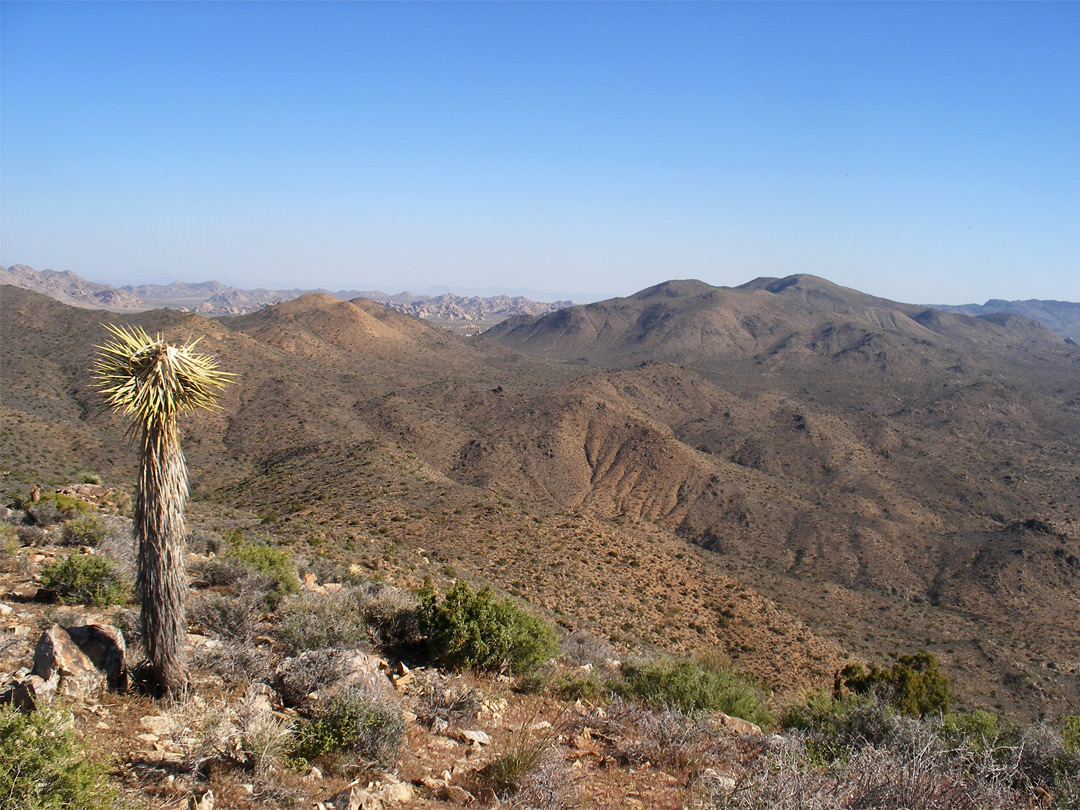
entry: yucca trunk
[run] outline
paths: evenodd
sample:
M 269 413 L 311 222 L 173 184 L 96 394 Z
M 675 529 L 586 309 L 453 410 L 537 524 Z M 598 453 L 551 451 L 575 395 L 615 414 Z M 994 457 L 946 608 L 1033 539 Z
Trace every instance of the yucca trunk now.
M 184 541 L 185 536 L 184 511 L 188 494 L 187 469 L 179 441 L 178 430 L 174 419 L 171 425 L 144 427 L 140 451 L 140 466 L 134 514 L 134 531 L 138 548 L 138 573 L 136 587 L 141 604 L 141 621 L 151 678 L 165 694 L 171 695 L 183 689 L 187 682 Z
M 108 406 L 133 418 L 130 435 L 141 437 L 133 533 L 138 547 L 137 591 L 141 604 L 141 621 L 151 680 L 164 695 L 173 696 L 187 685 L 184 549 L 185 536 L 184 511 L 188 494 L 187 471 L 180 444 L 177 414 L 215 405 L 216 390 L 230 382 L 232 375 L 218 370 L 215 359 L 193 352 L 198 340 L 179 346 L 168 345 L 160 335 L 152 339 L 142 328 L 104 325 L 112 338 L 100 347 L 95 373 Z

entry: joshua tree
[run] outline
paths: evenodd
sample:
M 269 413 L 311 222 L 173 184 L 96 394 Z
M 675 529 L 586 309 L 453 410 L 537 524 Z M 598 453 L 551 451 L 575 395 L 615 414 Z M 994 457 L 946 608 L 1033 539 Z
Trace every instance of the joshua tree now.
M 180 412 L 215 406 L 216 393 L 233 375 L 220 371 L 214 358 L 193 352 L 198 340 L 176 346 L 166 343 L 160 334 L 152 339 L 143 329 L 106 325 L 111 337 L 99 350 L 94 372 L 108 407 L 132 418 L 129 436 L 139 440 L 139 463 L 133 531 L 138 547 L 137 591 L 141 604 L 141 622 L 152 679 L 164 695 L 173 695 L 187 684 L 185 640 L 184 510 L 188 494 L 187 470 L 181 448 L 177 417 Z

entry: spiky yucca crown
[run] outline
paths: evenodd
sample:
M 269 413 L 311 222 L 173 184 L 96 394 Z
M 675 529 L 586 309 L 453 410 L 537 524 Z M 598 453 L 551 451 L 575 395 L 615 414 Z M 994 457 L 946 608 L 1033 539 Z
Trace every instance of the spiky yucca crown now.
M 133 417 L 141 426 L 168 428 L 180 412 L 216 407 L 217 392 L 232 380 L 233 375 L 220 370 L 214 357 L 193 352 L 200 339 L 176 346 L 166 343 L 160 334 L 152 338 L 140 327 L 128 328 L 111 324 L 103 324 L 112 337 L 105 344 L 97 347 L 99 353 L 94 369 L 96 380 L 95 386 L 100 389 L 108 406 L 114 410 Z

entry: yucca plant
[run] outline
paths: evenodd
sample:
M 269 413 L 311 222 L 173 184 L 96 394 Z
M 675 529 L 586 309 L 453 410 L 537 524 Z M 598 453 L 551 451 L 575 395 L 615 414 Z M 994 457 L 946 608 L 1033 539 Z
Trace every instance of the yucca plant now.
M 105 324 L 111 338 L 100 347 L 94 371 L 97 384 L 109 408 L 131 418 L 130 437 L 139 441 L 139 462 L 133 530 L 138 547 L 137 592 L 140 600 L 143 636 L 149 660 L 149 677 L 164 695 L 174 695 L 187 684 L 184 552 L 184 513 L 188 492 L 187 470 L 181 448 L 177 417 L 182 412 L 215 407 L 217 391 L 231 380 L 232 375 L 219 369 L 215 358 L 194 352 L 198 339 L 182 345 L 169 345 L 160 334 L 152 338 L 140 327 L 129 328 Z

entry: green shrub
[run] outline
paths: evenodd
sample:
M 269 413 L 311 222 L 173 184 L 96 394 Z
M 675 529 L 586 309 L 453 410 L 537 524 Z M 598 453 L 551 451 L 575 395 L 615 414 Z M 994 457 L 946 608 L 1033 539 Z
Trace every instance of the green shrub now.
M 1064 716 L 1061 721 L 1061 732 L 1064 743 L 1067 749 L 1074 753 L 1080 754 L 1080 715 L 1073 715 L 1071 716 Z
M 561 677 L 556 681 L 555 690 L 558 695 L 565 700 L 574 701 L 581 700 L 593 703 L 600 702 L 610 694 L 603 680 L 593 670 L 586 673 L 579 671 Z
M 83 514 L 70 519 L 63 524 L 61 535 L 64 545 L 79 545 L 98 546 L 107 536 L 109 531 L 106 523 L 101 517 L 95 514 Z
M 20 546 L 18 531 L 12 524 L 4 522 L 0 522 L 0 565 L 6 570 L 10 568 L 15 562 L 17 551 Z
M 76 738 L 70 723 L 60 713 L 46 708 L 25 716 L 9 705 L 0 705 L 0 808 L 25 810 L 103 810 L 114 807 L 115 794 L 108 782 L 108 758 L 91 755 Z
M 872 664 L 868 672 L 859 664 L 848 665 L 840 674 L 841 684 L 855 693 L 864 695 L 872 694 L 885 701 L 902 713 L 914 717 L 920 717 L 926 714 L 947 714 L 949 706 L 949 683 L 947 677 L 939 671 L 936 657 L 928 652 L 923 651 L 913 655 L 902 655 L 890 669 L 884 669 Z
M 346 758 L 359 758 L 364 764 L 392 768 L 404 741 L 405 725 L 400 709 L 385 699 L 374 697 L 362 688 L 350 688 L 342 691 L 318 709 L 315 715 L 301 724 L 289 760 L 292 765 L 302 768 L 315 761 L 337 770 L 342 770 Z
M 100 474 L 93 472 L 83 472 L 80 477 L 82 483 L 100 486 L 103 485 L 103 479 Z
M 221 556 L 226 561 L 234 560 L 252 571 L 270 578 L 274 584 L 273 595 L 278 598 L 299 591 L 299 582 L 296 576 L 292 562 L 288 554 L 281 550 L 267 545 L 248 543 L 235 536 L 230 538 L 229 547 Z
M 464 581 L 458 581 L 439 602 L 430 587 L 421 593 L 419 616 L 420 632 L 426 637 L 431 660 L 453 669 L 498 670 L 508 665 L 519 671 L 530 671 L 557 653 L 557 638 L 553 627 L 521 609 L 510 598 L 498 600 L 488 586 L 474 592 Z
M 657 708 L 670 706 L 685 712 L 702 711 L 719 711 L 764 726 L 772 724 L 773 719 L 767 704 L 767 696 L 753 678 L 714 658 L 683 659 L 669 658 L 658 658 L 646 660 L 626 662 L 621 667 L 621 678 L 610 683 L 612 690 L 625 697 L 638 698 Z
M 118 569 L 114 562 L 106 558 L 82 553 L 75 553 L 62 560 L 42 565 L 40 573 L 42 586 L 55 594 L 62 604 L 88 604 L 101 607 L 126 603 L 130 589 L 130 583 Z
M 95 511 L 95 507 L 88 502 L 78 498 L 55 492 L 43 492 L 37 502 L 33 502 L 28 499 L 24 501 L 25 508 L 33 523 L 40 526 L 47 526 L 62 523 L 80 515 L 90 514 Z
M 984 710 L 977 709 L 970 712 L 949 713 L 942 718 L 942 730 L 946 737 L 955 742 L 963 742 L 976 752 L 991 751 L 995 748 L 1002 734 L 997 715 Z
M 788 708 L 781 716 L 780 725 L 787 730 L 803 731 L 808 755 L 815 763 L 829 766 L 849 760 L 853 752 L 864 746 L 882 746 L 892 739 L 897 727 L 896 714 L 890 706 L 873 696 L 850 694 L 837 698 L 822 691 L 809 696 L 805 704 Z

